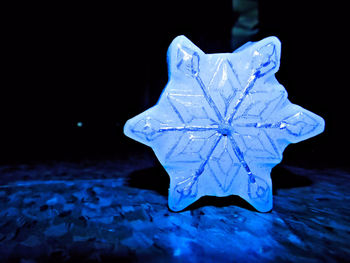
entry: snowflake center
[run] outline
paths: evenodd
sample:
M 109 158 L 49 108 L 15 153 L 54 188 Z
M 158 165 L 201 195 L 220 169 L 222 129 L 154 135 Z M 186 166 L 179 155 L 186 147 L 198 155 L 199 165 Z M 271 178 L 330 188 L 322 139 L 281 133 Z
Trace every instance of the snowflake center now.
M 232 125 L 231 127 L 229 124 L 225 123 L 221 123 L 220 125 L 219 123 L 218 132 L 224 136 L 228 136 L 231 135 L 231 134 L 233 131 Z

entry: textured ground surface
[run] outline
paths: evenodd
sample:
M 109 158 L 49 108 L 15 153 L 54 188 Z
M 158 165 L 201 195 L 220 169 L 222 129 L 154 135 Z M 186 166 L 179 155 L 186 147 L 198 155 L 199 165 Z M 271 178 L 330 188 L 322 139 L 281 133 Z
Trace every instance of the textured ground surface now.
M 342 262 L 349 261 L 350 253 L 350 174 L 347 170 L 335 169 L 314 170 L 289 166 L 278 166 L 272 173 L 275 192 L 274 199 L 274 209 L 268 213 L 260 213 L 255 211 L 241 199 L 233 197 L 221 198 L 203 198 L 184 212 L 172 213 L 167 209 L 167 195 L 168 179 L 164 171 L 146 158 L 141 158 L 128 161 L 91 161 L 76 163 L 60 162 L 30 165 L 4 165 L 0 167 L 0 262 L 185 262 Z

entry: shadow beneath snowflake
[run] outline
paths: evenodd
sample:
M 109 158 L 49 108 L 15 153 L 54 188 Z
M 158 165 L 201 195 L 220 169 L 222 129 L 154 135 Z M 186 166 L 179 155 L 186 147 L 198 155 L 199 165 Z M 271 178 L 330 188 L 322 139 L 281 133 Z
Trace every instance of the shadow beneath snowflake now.
M 139 170 L 133 172 L 128 175 L 127 184 L 130 187 L 155 191 L 161 195 L 166 196 L 168 195 L 168 191 L 170 182 L 169 176 L 160 164 L 153 167 L 148 168 Z
M 271 176 L 273 188 L 273 194 L 275 195 L 279 189 L 289 189 L 299 187 L 311 186 L 313 184 L 312 180 L 305 176 L 292 172 L 291 170 L 279 165 L 277 165 L 277 166 L 273 168 L 271 172 Z
M 189 206 L 180 212 L 191 210 L 194 210 L 203 207 L 211 206 L 216 207 L 222 207 L 235 206 L 243 208 L 252 211 L 257 212 L 257 210 L 251 205 L 246 201 L 240 197 L 235 195 L 232 195 L 224 197 L 208 196 L 204 196 L 202 197 L 194 203 Z

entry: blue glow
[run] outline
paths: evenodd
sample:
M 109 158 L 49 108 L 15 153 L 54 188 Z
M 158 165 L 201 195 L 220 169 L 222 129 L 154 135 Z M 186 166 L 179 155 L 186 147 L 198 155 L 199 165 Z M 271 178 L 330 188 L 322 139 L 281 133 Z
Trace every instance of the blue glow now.
M 287 98 L 287 93 L 283 86 L 279 84 L 274 75 L 279 70 L 281 49 L 280 41 L 275 37 L 269 37 L 255 43 L 249 42 L 233 53 L 213 54 L 205 54 L 184 36 L 179 36 L 171 44 L 168 51 L 169 80 L 159 100 L 157 105 L 129 120 L 124 127 L 124 133 L 131 138 L 152 147 L 157 157 L 170 176 L 169 207 L 176 212 L 183 209 L 205 195 L 218 196 L 239 195 L 260 211 L 268 211 L 272 209 L 272 185 L 270 175 L 271 169 L 282 160 L 282 154 L 286 146 L 291 143 L 296 143 L 321 133 L 324 129 L 324 121 L 321 117 L 290 102 Z
M 83 125 L 83 123 L 81 122 L 77 122 L 77 127 L 82 127 Z
M 182 253 L 181 254 L 181 249 L 180 248 L 176 248 L 173 254 L 173 256 L 177 257 L 181 255 Z

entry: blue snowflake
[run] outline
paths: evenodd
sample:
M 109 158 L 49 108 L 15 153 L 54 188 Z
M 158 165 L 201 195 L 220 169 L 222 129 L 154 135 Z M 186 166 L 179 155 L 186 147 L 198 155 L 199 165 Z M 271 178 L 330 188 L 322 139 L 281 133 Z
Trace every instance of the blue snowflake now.
M 274 75 L 279 69 L 281 48 L 278 38 L 270 37 L 255 43 L 248 43 L 232 53 L 214 54 L 205 54 L 184 36 L 178 36 L 171 44 L 168 51 L 169 80 L 157 104 L 153 107 L 129 120 L 124 127 L 125 134 L 131 138 L 152 147 L 157 157 L 170 176 L 169 207 L 174 211 L 180 211 L 204 195 L 219 196 L 238 195 L 247 201 L 259 211 L 269 211 L 272 207 L 272 187 L 270 175 L 271 169 L 282 160 L 282 152 L 288 144 L 305 140 L 322 132 L 324 128 L 324 119 L 290 102 L 287 98 L 287 93 L 283 86 L 279 84 Z

